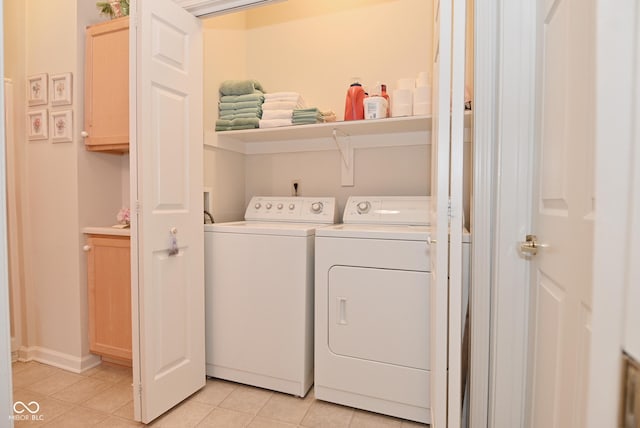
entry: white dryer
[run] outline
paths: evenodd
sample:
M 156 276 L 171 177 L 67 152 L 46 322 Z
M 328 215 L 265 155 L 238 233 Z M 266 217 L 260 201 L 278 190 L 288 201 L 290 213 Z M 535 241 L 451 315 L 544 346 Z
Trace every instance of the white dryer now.
M 317 228 L 335 222 L 336 205 L 334 198 L 284 197 L 253 197 L 245 213 L 245 221 L 205 225 L 206 371 L 207 375 L 304 397 L 313 382 L 313 322 L 314 236 Z
M 430 266 L 428 238 L 429 232 L 429 197 L 349 197 L 344 212 L 344 223 L 316 230 L 315 315 L 315 396 L 319 399 L 430 424 L 429 371 L 430 315 Z M 469 235 L 465 233 L 466 239 L 464 259 L 468 262 Z

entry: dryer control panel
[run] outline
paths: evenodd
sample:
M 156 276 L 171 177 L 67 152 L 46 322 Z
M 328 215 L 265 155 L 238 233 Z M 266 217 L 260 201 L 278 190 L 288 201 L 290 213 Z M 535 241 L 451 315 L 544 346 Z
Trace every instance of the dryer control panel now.
M 348 199 L 345 207 L 343 219 L 344 223 L 362 224 L 415 225 L 427 226 L 430 225 L 430 197 L 426 196 L 386 197 L 372 196 L 353 196 Z
M 245 214 L 245 220 L 250 221 L 272 221 L 332 224 L 336 222 L 336 205 L 335 198 L 331 197 L 276 197 L 254 196 L 247 207 Z

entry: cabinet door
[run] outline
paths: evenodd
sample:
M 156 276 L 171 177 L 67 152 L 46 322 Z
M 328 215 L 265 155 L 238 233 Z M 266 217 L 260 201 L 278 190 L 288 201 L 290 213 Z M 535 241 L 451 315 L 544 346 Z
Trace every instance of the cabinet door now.
M 88 289 L 89 311 L 89 329 L 90 351 L 97 354 L 110 358 L 122 363 L 131 363 L 132 351 L 131 306 L 130 287 L 131 282 L 130 267 L 130 237 L 114 236 L 90 235 L 88 241 L 89 248 L 88 257 Z
M 103 151 L 119 153 L 129 152 L 129 18 L 125 17 L 92 26 L 87 29 L 86 37 L 85 78 L 85 131 L 88 135 L 85 139 L 85 147 L 91 151 Z

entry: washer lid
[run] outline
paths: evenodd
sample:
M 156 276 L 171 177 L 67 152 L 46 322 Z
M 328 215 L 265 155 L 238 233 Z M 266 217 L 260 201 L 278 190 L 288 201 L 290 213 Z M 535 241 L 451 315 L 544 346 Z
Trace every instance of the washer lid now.
M 430 234 L 431 230 L 430 226 L 394 225 L 368 224 L 341 224 L 322 227 L 316 230 L 316 236 L 321 237 L 350 238 L 397 240 L 426 241 Z
M 313 236 L 317 228 L 325 226 L 321 224 L 299 223 L 272 222 L 244 221 L 239 221 L 237 222 L 221 223 L 209 224 L 205 225 L 205 232 L 245 234 L 264 235 L 291 236 Z

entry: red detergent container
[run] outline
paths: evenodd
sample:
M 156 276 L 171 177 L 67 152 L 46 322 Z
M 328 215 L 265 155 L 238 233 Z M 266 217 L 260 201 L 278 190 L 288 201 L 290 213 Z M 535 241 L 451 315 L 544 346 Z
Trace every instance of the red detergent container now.
M 364 98 L 366 97 L 364 89 L 358 79 L 354 79 L 348 90 L 346 98 L 344 119 L 345 121 L 354 120 L 360 120 L 364 119 Z

